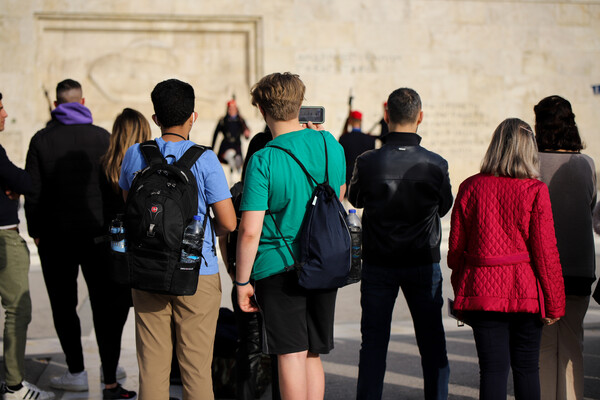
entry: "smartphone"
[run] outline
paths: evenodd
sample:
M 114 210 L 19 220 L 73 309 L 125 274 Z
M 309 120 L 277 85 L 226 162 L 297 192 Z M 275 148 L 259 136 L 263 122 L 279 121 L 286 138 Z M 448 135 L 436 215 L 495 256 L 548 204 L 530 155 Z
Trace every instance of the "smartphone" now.
M 325 120 L 325 112 L 324 107 L 320 106 L 301 106 L 299 114 L 299 122 L 302 124 L 306 123 L 310 121 L 314 124 L 323 124 Z

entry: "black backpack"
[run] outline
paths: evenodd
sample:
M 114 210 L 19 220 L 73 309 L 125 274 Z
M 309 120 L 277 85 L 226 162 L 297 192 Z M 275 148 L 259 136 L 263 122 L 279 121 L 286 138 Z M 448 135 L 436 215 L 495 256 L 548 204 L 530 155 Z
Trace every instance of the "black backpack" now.
M 151 140 L 141 144 L 140 149 L 148 166 L 136 174 L 129 191 L 126 203 L 124 224 L 127 243 L 127 253 L 122 253 L 126 258 L 129 266 L 130 286 L 136 289 L 172 295 L 192 295 L 196 291 L 202 256 L 197 263 L 180 263 L 184 230 L 198 212 L 198 188 L 196 178 L 190 170 L 200 156 L 206 151 L 205 147 L 195 145 L 191 147 L 173 164 L 168 164 L 160 151 L 156 141 Z M 203 227 L 206 228 L 207 214 L 204 218 Z
M 308 202 L 301 230 L 300 243 L 300 259 L 296 259 L 288 243 L 284 240 L 287 248 L 294 260 L 295 264 L 287 269 L 297 268 L 300 285 L 307 289 L 328 289 L 339 288 L 346 285 L 351 265 L 351 238 L 349 229 L 346 222 L 346 212 L 334 190 L 329 184 L 328 177 L 328 169 L 327 148 L 324 135 L 323 137 L 325 152 L 325 182 L 319 183 L 314 179 L 299 160 L 287 149 L 274 145 L 269 146 L 285 152 L 293 158 L 303 170 L 310 182 L 316 185 Z M 283 239 L 283 235 L 273 215 L 269 212 L 279 233 Z

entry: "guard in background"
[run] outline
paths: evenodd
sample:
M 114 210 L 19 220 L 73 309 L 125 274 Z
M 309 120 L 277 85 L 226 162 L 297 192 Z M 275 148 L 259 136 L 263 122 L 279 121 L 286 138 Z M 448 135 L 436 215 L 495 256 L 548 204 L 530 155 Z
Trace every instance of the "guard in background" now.
M 362 113 L 355 110 L 350 112 L 348 120 L 348 123 L 351 129 L 348 133 L 344 134 L 339 138 L 339 142 L 344 149 L 346 161 L 346 185 L 349 185 L 351 176 L 354 169 L 354 164 L 357 157 L 366 151 L 374 149 L 376 138 L 367 134 L 362 132 L 361 128 L 362 122 Z
M 221 163 L 229 165 L 231 172 L 241 173 L 241 169 L 243 162 L 243 158 L 241 148 L 241 138 L 242 134 L 248 140 L 250 133 L 245 121 L 240 114 L 235 99 L 233 99 L 227 102 L 227 110 L 225 116 L 220 119 L 215 130 L 211 146 L 214 150 L 219 134 L 223 133 L 223 139 L 219 147 L 217 155 Z

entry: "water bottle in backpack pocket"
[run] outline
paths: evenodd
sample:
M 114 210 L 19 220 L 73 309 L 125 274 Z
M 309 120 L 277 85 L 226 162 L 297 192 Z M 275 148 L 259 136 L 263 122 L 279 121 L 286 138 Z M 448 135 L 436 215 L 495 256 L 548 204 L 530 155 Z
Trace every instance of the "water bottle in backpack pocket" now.
M 362 227 L 360 218 L 357 214 L 355 209 L 350 209 L 346 219 L 351 238 L 351 244 L 352 248 L 351 253 L 352 258 L 350 272 L 346 284 L 350 284 L 359 282 L 361 278 L 362 268 Z
M 125 286 L 130 286 L 130 269 L 128 261 L 127 244 L 126 240 L 123 214 L 117 214 L 116 218 L 112 220 L 109 228 L 110 246 L 110 259 L 108 269 L 109 276 L 114 283 Z
M 204 240 L 204 227 L 202 223 L 202 219 L 200 215 L 195 215 L 192 222 L 185 228 L 182 243 L 180 263 L 195 263 L 201 261 L 202 253 L 202 248 Z
M 112 220 L 110 228 L 111 248 L 112 251 L 123 253 L 126 253 L 126 244 L 124 227 L 123 220 L 123 214 L 117 214 L 116 218 Z

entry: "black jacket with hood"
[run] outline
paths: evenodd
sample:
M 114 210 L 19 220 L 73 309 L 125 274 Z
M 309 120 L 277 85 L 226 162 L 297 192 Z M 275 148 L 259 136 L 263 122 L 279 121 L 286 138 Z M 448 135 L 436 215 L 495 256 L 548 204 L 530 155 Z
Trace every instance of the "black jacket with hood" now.
M 32 238 L 49 237 L 56 235 L 82 235 L 89 237 L 103 233 L 103 205 L 99 182 L 100 176 L 100 157 L 106 153 L 109 143 L 109 133 L 104 129 L 93 125 L 90 110 L 78 103 L 65 103 L 59 105 L 52 113 L 52 119 L 45 128 L 37 132 L 31 140 L 26 161 L 26 170 L 32 176 L 33 190 L 25 199 L 25 209 L 29 233 Z

